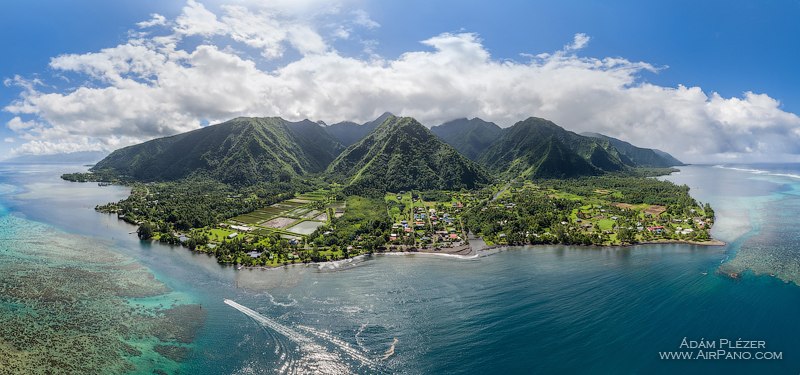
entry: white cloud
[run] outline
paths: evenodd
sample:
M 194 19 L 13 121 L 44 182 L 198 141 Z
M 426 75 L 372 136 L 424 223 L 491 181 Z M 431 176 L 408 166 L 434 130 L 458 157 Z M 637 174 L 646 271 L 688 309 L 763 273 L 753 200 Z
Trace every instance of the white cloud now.
M 206 8 L 203 4 L 199 3 L 194 0 L 188 0 L 186 5 L 183 9 L 181 14 L 176 21 L 176 31 L 185 35 L 196 35 L 211 36 L 225 31 L 226 25 L 218 21 L 217 16 Z
M 779 101 L 767 95 L 748 92 L 729 99 L 697 87 L 663 87 L 642 80 L 643 73 L 659 71 L 653 65 L 619 58 L 580 57 L 574 54 L 588 44 L 590 37 L 579 33 L 563 50 L 528 55 L 525 62 L 494 59 L 476 33 L 441 34 L 423 41 L 420 49 L 389 60 L 371 53 L 367 60 L 344 55 L 333 48 L 311 16 L 252 5 L 245 1 L 219 6 L 221 17 L 191 0 L 175 22 L 174 34 L 145 36 L 99 52 L 55 57 L 50 64 L 54 70 L 90 76 L 93 85 L 57 92 L 44 92 L 35 84 L 24 85 L 20 97 L 4 109 L 18 116 L 6 125 L 24 142 L 16 152 L 51 153 L 56 150 L 112 149 L 148 139 L 198 128 L 203 121 L 218 122 L 237 116 L 280 116 L 293 120 L 308 118 L 330 123 L 343 120 L 367 121 L 386 111 L 412 116 L 431 126 L 458 117 L 480 117 L 507 126 L 530 116 L 546 117 L 573 131 L 595 131 L 625 139 L 640 146 L 661 148 L 689 161 L 765 158 L 800 154 L 800 117 L 782 110 Z M 288 47 L 300 55 L 271 69 L 260 68 L 259 62 L 236 50 L 239 45 L 258 49 L 266 59 L 282 56 Z M 205 38 L 215 34 L 214 44 L 207 38 L 194 47 L 183 47 L 182 40 L 191 34 Z M 357 24 L 351 19 L 328 29 L 331 38 L 337 29 Z
M 7 123 L 7 127 L 11 130 L 17 132 L 32 128 L 41 127 L 41 125 L 34 121 L 24 121 L 18 116 L 16 116 Z
M 15 139 L 12 137 L 5 137 L 4 140 L 5 143 L 15 143 Z
M 380 24 L 370 18 L 368 13 L 362 9 L 358 9 L 353 12 L 355 16 L 353 23 L 367 28 L 372 29 L 380 27 Z
M 167 24 L 166 18 L 162 15 L 155 13 L 153 13 L 150 20 L 139 22 L 136 25 L 140 28 L 148 28 L 156 26 L 163 26 Z
M 569 45 L 565 47 L 566 50 L 573 51 L 583 49 L 589 42 L 591 38 L 587 35 L 583 33 L 578 33 L 574 35 L 573 42 Z

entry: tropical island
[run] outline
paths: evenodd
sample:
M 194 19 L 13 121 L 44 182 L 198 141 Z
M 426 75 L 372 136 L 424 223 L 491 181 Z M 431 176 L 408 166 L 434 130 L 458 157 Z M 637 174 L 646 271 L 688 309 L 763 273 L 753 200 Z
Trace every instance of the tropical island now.
M 128 184 L 132 187 L 129 198 L 95 207 L 138 226 L 137 233 L 142 240 L 156 240 L 216 256 L 217 262 L 252 267 L 275 267 L 289 264 L 341 260 L 368 253 L 395 252 L 419 252 L 470 255 L 479 247 L 548 244 L 618 246 L 642 243 L 677 242 L 712 245 L 719 244 L 708 235 L 714 221 L 714 209 L 691 198 L 688 187 L 653 178 L 673 172 L 681 162 L 662 151 L 637 147 L 626 142 L 596 133 L 574 134 L 545 119 L 531 117 L 506 129 L 480 119 L 458 119 L 429 129 L 412 118 L 385 113 L 375 120 L 362 124 L 347 122 L 330 125 L 310 121 L 292 122 L 277 118 L 237 118 L 226 122 L 116 150 L 85 173 L 68 173 L 61 177 L 68 181 Z

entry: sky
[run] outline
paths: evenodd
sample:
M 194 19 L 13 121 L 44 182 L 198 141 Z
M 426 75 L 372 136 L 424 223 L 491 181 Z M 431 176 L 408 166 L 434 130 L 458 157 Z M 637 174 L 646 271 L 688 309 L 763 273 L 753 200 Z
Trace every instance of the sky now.
M 739 1 L 515 1 L 221 0 L 158 1 L 154 0 L 91 0 L 55 1 L 31 0 L 5 3 L 0 14 L 0 80 L 0 158 L 26 154 L 48 154 L 90 150 L 108 151 L 154 138 L 180 133 L 240 116 L 279 116 L 290 120 L 369 121 L 386 111 L 415 118 L 430 127 L 459 117 L 479 117 L 506 127 L 531 116 L 544 117 L 574 132 L 593 131 L 617 137 L 643 147 L 659 148 L 692 163 L 800 162 L 800 73 L 796 70 L 800 52 L 800 0 Z

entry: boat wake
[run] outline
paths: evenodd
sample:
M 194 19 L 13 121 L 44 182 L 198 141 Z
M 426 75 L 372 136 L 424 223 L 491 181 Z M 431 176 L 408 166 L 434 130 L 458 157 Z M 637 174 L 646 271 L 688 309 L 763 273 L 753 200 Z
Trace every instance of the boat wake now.
M 291 307 L 297 305 L 298 301 L 290 296 L 289 294 L 287 297 L 292 302 L 285 303 L 281 302 L 277 302 L 273 295 L 269 294 L 271 293 L 266 293 L 269 297 L 271 303 L 276 306 L 283 307 Z
M 333 374 L 352 373 L 350 369 L 341 359 L 339 355 L 331 352 L 325 347 L 319 344 L 312 338 L 296 330 L 286 326 L 257 312 L 230 299 L 225 299 L 224 303 L 241 312 L 266 328 L 278 333 L 298 345 L 301 352 L 307 355 L 303 358 L 296 360 L 287 355 L 291 351 L 281 345 L 280 359 L 283 365 L 279 368 L 279 373 L 328 373 Z M 324 340 L 335 346 L 350 357 L 375 371 L 376 362 L 368 357 L 362 352 L 352 347 L 347 343 L 328 333 L 305 326 L 296 326 L 304 331 Z
M 354 348 L 344 341 L 334 336 L 329 333 L 305 326 L 299 325 L 297 327 L 334 345 L 353 358 L 369 366 L 374 366 L 375 362 L 359 350 Z
M 396 344 L 400 341 L 395 337 L 391 345 L 384 354 L 382 358 L 380 359 L 385 360 L 394 355 L 395 351 Z
M 238 310 L 256 321 L 288 338 L 298 344 L 312 344 L 313 340 L 287 327 L 268 318 L 249 308 L 229 299 L 225 299 L 224 303 Z

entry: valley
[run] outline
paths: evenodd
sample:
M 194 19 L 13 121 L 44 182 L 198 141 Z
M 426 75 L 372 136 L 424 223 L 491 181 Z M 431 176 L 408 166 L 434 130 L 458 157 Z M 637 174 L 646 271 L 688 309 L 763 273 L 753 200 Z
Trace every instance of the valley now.
M 505 129 L 479 119 L 459 119 L 429 129 L 412 118 L 385 114 L 367 124 L 344 123 L 328 126 L 308 121 L 290 122 L 277 118 L 243 118 L 115 151 L 88 172 L 67 174 L 61 177 L 73 181 L 96 181 L 134 184 L 129 199 L 96 207 L 138 226 L 139 238 L 181 246 L 214 256 L 218 262 L 246 267 L 275 267 L 299 263 L 334 261 L 365 254 L 389 252 L 472 255 L 483 247 L 547 244 L 610 246 L 668 242 L 715 244 L 708 232 L 714 221 L 713 209 L 694 200 L 686 187 L 651 178 L 675 171 L 667 167 L 681 163 L 667 154 L 594 133 L 580 136 L 546 120 L 533 117 Z

